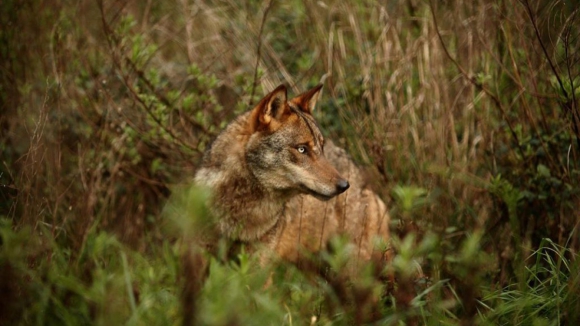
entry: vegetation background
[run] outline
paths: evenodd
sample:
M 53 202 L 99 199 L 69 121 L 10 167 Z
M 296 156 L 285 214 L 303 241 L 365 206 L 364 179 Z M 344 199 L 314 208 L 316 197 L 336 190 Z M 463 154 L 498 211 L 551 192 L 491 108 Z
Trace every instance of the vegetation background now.
M 202 324 L 255 325 L 352 324 L 443 324 L 572 325 L 580 323 L 579 207 L 580 203 L 580 5 L 574 1 L 400 0 L 378 1 L 230 1 L 2 0 L 0 12 L 0 324 L 145 324 Z M 203 192 L 188 187 L 204 149 L 226 123 L 280 83 L 288 84 L 294 95 L 316 84 L 326 75 L 324 93 L 315 114 L 326 134 L 344 147 L 367 172 L 374 187 L 392 210 L 392 245 L 398 254 L 386 269 L 352 282 L 330 277 L 329 273 L 286 266 L 259 267 L 253 257 L 242 254 L 235 263 L 212 258 L 209 277 L 194 307 L 187 294 L 187 268 L 195 270 L 195 261 L 184 264 L 180 257 L 195 220 L 203 216 Z M 339 254 L 322 257 L 329 266 L 340 266 Z M 271 271 L 274 275 L 271 287 L 262 288 Z M 389 272 L 396 276 L 394 283 L 383 278 Z M 424 277 L 416 276 L 417 265 L 421 266 Z

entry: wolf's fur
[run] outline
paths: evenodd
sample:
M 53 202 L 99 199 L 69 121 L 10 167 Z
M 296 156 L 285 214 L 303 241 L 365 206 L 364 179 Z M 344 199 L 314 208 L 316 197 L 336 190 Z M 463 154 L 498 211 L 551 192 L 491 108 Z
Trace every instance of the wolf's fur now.
M 388 215 L 384 204 L 377 195 L 366 187 L 360 172 L 344 151 L 329 141 L 325 141 L 311 113 L 314 108 L 322 86 L 320 85 L 287 102 L 285 86 L 280 86 L 261 100 L 254 109 L 240 116 L 226 127 L 213 143 L 205 155 L 202 165 L 194 178 L 197 184 L 209 187 L 213 194 L 210 206 L 213 214 L 217 219 L 217 234 L 249 245 L 262 244 L 284 259 L 291 261 L 298 261 L 303 249 L 313 252 L 322 250 L 333 235 L 345 234 L 355 246 L 354 256 L 367 261 L 375 252 L 372 239 L 377 236 L 384 240 L 388 238 Z

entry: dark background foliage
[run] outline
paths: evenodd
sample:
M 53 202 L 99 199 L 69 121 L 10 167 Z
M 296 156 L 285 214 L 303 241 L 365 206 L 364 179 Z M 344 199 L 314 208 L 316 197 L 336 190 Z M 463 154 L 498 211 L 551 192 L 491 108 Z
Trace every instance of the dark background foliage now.
M 186 189 L 209 141 L 236 115 L 250 108 L 267 92 L 284 82 L 294 95 L 325 79 L 324 93 L 315 114 L 326 134 L 350 152 L 392 211 L 393 246 L 399 255 L 387 268 L 397 276 L 394 285 L 375 275 L 355 286 L 291 266 L 277 267 L 273 287 L 261 289 L 265 277 L 252 257 L 242 255 L 236 264 L 212 261 L 210 278 L 200 299 L 200 320 L 207 324 L 284 323 L 361 323 L 365 321 L 446 324 L 572 324 L 579 319 L 579 276 L 580 132 L 580 14 L 574 1 L 360 1 L 131 1 L 5 0 L 0 7 L 0 323 L 147 323 L 169 324 L 181 321 L 179 253 L 191 219 L 199 215 L 203 194 Z M 181 219 L 165 215 L 168 198 L 174 198 L 184 212 Z M 417 279 L 416 266 L 420 266 L 425 277 Z

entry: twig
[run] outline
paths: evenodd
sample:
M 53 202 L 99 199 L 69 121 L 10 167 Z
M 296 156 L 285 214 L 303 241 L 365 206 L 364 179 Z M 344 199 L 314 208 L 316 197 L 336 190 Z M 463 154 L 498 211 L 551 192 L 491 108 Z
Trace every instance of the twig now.
M 249 107 L 251 107 L 254 96 L 257 83 L 259 62 L 261 57 L 262 36 L 267 16 L 273 4 L 274 0 L 270 0 L 267 6 L 264 11 L 263 15 L 258 36 L 258 43 L 256 61 L 253 80 L 251 95 L 249 101 Z
M 578 125 L 580 121 L 580 113 L 577 106 L 577 101 L 575 91 L 574 79 L 571 72 L 570 65 L 571 67 L 569 50 L 570 44 L 570 25 L 566 29 L 564 40 L 565 58 L 566 65 L 568 77 L 570 84 L 571 93 L 572 99 L 572 103 L 570 107 L 573 123 L 578 148 L 580 149 L 580 133 Z
M 154 86 L 149 79 L 145 76 L 145 74 L 142 70 L 138 69 L 134 62 L 129 58 L 125 56 L 125 61 L 130 67 L 144 83 L 160 102 L 169 108 L 172 108 L 174 105 L 170 102 L 168 98 L 156 91 Z M 189 119 L 189 117 L 185 117 L 191 125 L 197 129 L 202 132 L 209 136 L 215 136 L 213 133 L 206 129 L 203 125 L 196 121 Z
M 531 23 L 532 23 L 536 37 L 544 53 L 545 57 L 549 64 L 551 69 L 556 77 L 562 91 L 565 97 L 568 98 L 568 95 L 563 85 L 561 78 L 554 65 L 541 38 L 536 22 L 535 18 L 531 10 L 531 8 L 527 0 L 519 0 L 523 3 Z
M 163 129 L 171 138 L 183 146 L 193 151 L 199 151 L 199 149 L 195 148 L 180 138 L 170 129 L 166 127 L 152 111 L 150 107 L 143 100 L 139 94 L 134 88 L 129 80 L 127 75 L 123 72 L 122 63 L 115 49 L 115 44 L 118 43 L 117 35 L 113 32 L 106 19 L 104 7 L 102 0 L 97 1 L 97 2 L 101 15 L 101 19 L 108 46 L 116 69 L 120 72 L 121 78 L 123 82 L 135 100 L 144 108 L 147 113 L 159 127 Z M 128 64 L 146 84 L 156 96 L 156 98 L 168 107 L 172 106 L 168 100 L 163 97 L 160 97 L 154 90 L 153 85 L 145 78 L 143 73 L 136 68 L 134 64 L 130 59 L 125 57 L 126 64 Z
M 518 149 L 523 158 L 527 157 L 526 156 L 522 148 L 518 137 L 513 127 L 511 122 L 508 118 L 506 113 L 498 97 L 491 92 L 484 84 L 477 81 L 474 77 L 470 76 L 467 72 L 453 57 L 449 52 L 446 46 L 439 29 L 437 19 L 434 11 L 433 0 L 429 0 L 429 4 L 431 11 L 434 23 L 435 31 L 441 44 L 445 54 L 452 62 L 457 68 L 460 72 L 463 77 L 476 87 L 481 90 L 492 99 L 492 101 L 495 105 L 500 111 L 503 117 L 507 124 L 511 134 L 515 141 Z
M 537 39 L 541 47 L 545 57 L 553 73 L 556 78 L 560 88 L 562 92 L 568 103 L 565 103 L 564 107 L 570 111 L 571 116 L 573 124 L 574 131 L 576 135 L 577 145 L 580 150 L 580 132 L 577 120 L 579 119 L 579 113 L 574 109 L 575 105 L 575 101 L 574 88 L 571 89 L 573 102 L 571 106 L 569 102 L 570 100 L 569 95 L 564 86 L 559 73 L 558 72 L 548 53 L 545 45 L 541 37 L 536 21 L 535 17 L 533 14 L 530 6 L 528 0 L 520 0 L 524 6 L 534 30 Z M 568 44 L 566 41 L 565 47 L 566 53 L 567 67 L 569 70 L 568 55 Z M 571 81 L 571 86 L 573 86 L 573 81 Z

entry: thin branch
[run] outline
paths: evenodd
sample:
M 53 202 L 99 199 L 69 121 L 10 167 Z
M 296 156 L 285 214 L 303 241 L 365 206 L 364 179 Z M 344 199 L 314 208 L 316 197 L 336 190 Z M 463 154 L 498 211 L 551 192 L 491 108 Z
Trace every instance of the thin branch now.
M 463 77 L 465 78 L 478 89 L 483 91 L 486 95 L 490 97 L 495 105 L 500 111 L 503 117 L 507 124 L 511 134 L 515 141 L 518 149 L 523 158 L 527 157 L 526 156 L 522 148 L 518 137 L 513 126 L 504 109 L 499 98 L 488 89 L 484 84 L 479 82 L 473 77 L 468 74 L 468 73 L 457 61 L 450 53 L 443 39 L 439 29 L 437 20 L 433 4 L 433 0 L 429 0 L 429 4 L 433 19 L 435 31 L 441 44 L 445 54 L 452 62 L 457 68 L 460 72 Z
M 175 106 L 169 100 L 169 99 L 162 94 L 156 91 L 155 86 L 151 82 L 145 75 L 145 74 L 142 70 L 138 69 L 134 62 L 129 58 L 125 56 L 125 61 L 130 67 L 144 83 L 160 102 L 169 108 L 173 108 Z M 215 134 L 206 129 L 203 125 L 198 122 L 193 120 L 186 116 L 186 120 L 195 128 L 200 131 L 209 136 L 215 136 Z
M 118 42 L 117 35 L 112 30 L 106 19 L 104 7 L 102 0 L 98 0 L 97 2 L 101 15 L 101 19 L 104 31 L 115 68 L 119 71 L 122 81 L 136 101 L 144 108 L 146 112 L 160 128 L 164 131 L 175 141 L 192 151 L 199 151 L 199 149 L 192 146 L 176 135 L 171 129 L 164 125 L 152 111 L 149 105 L 145 103 L 135 88 L 132 86 L 128 76 L 124 72 L 122 65 L 122 61 L 117 52 L 115 47 Z M 125 64 L 129 65 L 137 74 L 140 79 L 144 81 L 147 86 L 156 96 L 159 101 L 168 107 L 172 107 L 171 103 L 165 98 L 156 93 L 153 86 L 145 77 L 143 72 L 137 69 L 133 62 L 129 58 L 125 57 Z M 202 127 L 200 125 L 195 127 Z M 205 131 L 203 127 L 201 130 Z
M 531 23 L 532 23 L 536 37 L 541 47 L 545 57 L 548 62 L 551 69 L 558 82 L 560 88 L 563 94 L 567 101 L 564 105 L 565 109 L 569 109 L 572 120 L 572 126 L 576 135 L 576 139 L 578 148 L 580 148 L 580 129 L 577 122 L 579 113 L 574 109 L 575 105 L 575 98 L 574 94 L 572 94 L 574 100 L 572 105 L 570 105 L 570 99 L 569 95 L 564 86 L 560 75 L 557 70 L 548 53 L 545 45 L 541 38 L 535 17 L 533 14 L 530 6 L 528 0 L 521 0 L 525 8 Z M 565 44 L 566 56 L 568 56 L 567 49 L 568 51 L 568 44 Z M 572 88 L 571 92 L 574 93 L 574 89 Z
M 261 57 L 262 37 L 263 32 L 267 16 L 273 4 L 274 0 L 270 0 L 267 6 L 264 11 L 263 15 L 258 36 L 258 43 L 256 61 L 255 65 L 253 81 L 251 95 L 249 101 L 248 106 L 252 107 L 252 102 L 255 94 L 255 90 L 257 85 L 258 73 L 259 62 Z
M 522 0 L 522 4 L 523 3 L 531 23 L 533 27 L 538 41 L 544 53 L 545 57 L 549 64 L 551 69 L 553 72 L 565 97 L 568 98 L 568 95 L 564 87 L 561 79 L 559 74 L 556 69 L 555 65 L 553 63 L 541 38 L 537 24 L 534 16 L 531 10 L 531 8 L 527 0 Z
M 568 76 L 570 85 L 572 99 L 572 103 L 570 107 L 573 123 L 574 130 L 576 135 L 576 139 L 578 148 L 580 149 L 580 133 L 578 125 L 580 121 L 580 113 L 577 107 L 577 101 L 575 93 L 575 89 L 574 78 L 572 77 L 570 59 L 569 49 L 570 45 L 570 26 L 568 26 L 565 33 L 564 39 L 565 59 L 567 71 Z

